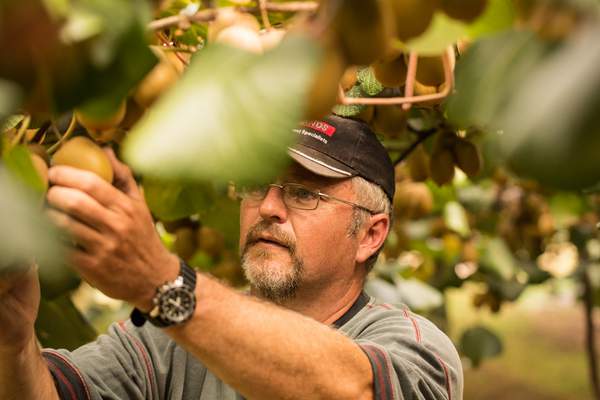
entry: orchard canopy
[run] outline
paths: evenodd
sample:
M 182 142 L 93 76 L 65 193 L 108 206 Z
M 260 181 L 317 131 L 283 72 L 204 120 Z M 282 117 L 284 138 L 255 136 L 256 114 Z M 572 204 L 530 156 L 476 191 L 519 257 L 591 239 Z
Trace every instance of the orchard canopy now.
M 474 305 L 499 311 L 504 303 L 516 300 L 527 286 L 553 279 L 589 280 L 593 302 L 600 301 L 600 243 L 597 232 L 600 180 L 600 6 L 597 0 L 323 0 L 319 1 L 243 0 L 1 0 L 0 5 L 0 188 L 0 273 L 35 262 L 39 265 L 44 299 L 38 323 L 39 339 L 46 345 L 74 347 L 97 334 L 70 301 L 82 282 L 65 264 L 62 245 L 70 241 L 48 223 L 42 212 L 48 165 L 64 164 L 92 170 L 110 182 L 114 174 L 100 146 L 111 146 L 135 172 L 166 245 L 194 266 L 242 287 L 245 283 L 237 255 L 237 201 L 232 184 L 268 182 L 289 162 L 285 153 L 296 124 L 332 113 L 366 121 L 379 136 L 396 165 L 397 194 L 394 203 L 395 223 L 366 289 L 389 302 L 403 301 L 420 313 L 443 309 L 445 289 L 479 281 L 481 290 L 473 296 Z M 464 332 L 459 348 L 475 365 L 502 350 L 497 336 L 479 325 Z

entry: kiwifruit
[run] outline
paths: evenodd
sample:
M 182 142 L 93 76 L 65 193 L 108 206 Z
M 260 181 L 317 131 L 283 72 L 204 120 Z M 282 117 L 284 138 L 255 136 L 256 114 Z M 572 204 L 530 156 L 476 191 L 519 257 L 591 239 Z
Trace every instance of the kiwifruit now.
M 179 79 L 179 74 L 176 67 L 170 62 L 163 60 L 158 63 L 143 79 L 136 89 L 133 96 L 137 104 L 145 108 L 151 106 L 158 97 L 175 83 Z
M 414 81 L 414 93 L 416 96 L 431 95 L 441 92 L 441 91 L 438 87 L 432 86 L 424 85 L 417 81 Z M 420 101 L 417 105 L 424 107 L 432 107 L 436 105 L 441 104 L 444 100 L 444 98 L 437 99 L 424 101 Z M 439 86 L 443 86 L 443 84 Z
M 367 123 L 371 123 L 373 119 L 374 115 L 375 107 L 371 105 L 366 105 L 360 112 L 356 117 L 357 118 Z
M 473 143 L 463 138 L 457 138 L 453 145 L 452 150 L 457 168 L 460 168 L 468 177 L 473 177 L 480 173 L 482 168 L 482 160 L 480 151 Z
M 385 54 L 390 45 L 394 32 L 392 0 L 346 0 L 339 6 L 333 24 L 338 34 L 344 54 L 349 64 L 358 65 L 368 65 Z
M 31 143 L 27 145 L 27 147 L 28 151 L 32 154 L 36 154 L 44 160 L 46 164 L 50 164 L 50 158 L 47 152 L 45 147 L 39 144 L 35 143 Z
M 485 10 L 489 0 L 438 0 L 440 9 L 447 15 L 452 18 L 467 22 L 471 22 L 481 15 Z
M 315 76 L 308 90 L 306 104 L 305 119 L 313 120 L 322 118 L 330 113 L 333 106 L 337 103 L 339 88 L 338 84 L 346 68 L 346 64 L 342 55 L 334 47 L 329 50 L 324 52 L 320 67 Z
M 417 37 L 426 31 L 432 20 L 437 4 L 437 0 L 395 0 L 392 2 L 396 26 L 396 34 L 400 40 L 405 41 L 409 39 Z
M 413 181 L 418 182 L 422 182 L 427 180 L 429 176 L 429 156 L 426 152 L 422 144 L 419 144 L 411 153 L 408 157 L 406 161 L 410 177 Z
M 377 132 L 391 138 L 397 138 L 404 132 L 405 132 L 407 120 L 407 113 L 400 105 L 380 105 L 375 107 L 374 117 L 371 123 L 376 133 Z
M 372 65 L 376 79 L 382 84 L 387 87 L 395 87 L 403 85 L 405 83 L 407 74 L 407 67 L 402 54 L 390 61 L 377 61 Z
M 104 144 L 110 142 L 120 143 L 126 135 L 126 131 L 119 127 L 109 129 L 100 131 L 89 131 L 90 136 L 98 143 Z
M 414 219 L 423 217 L 429 214 L 433 208 L 433 197 L 429 189 L 426 184 L 419 182 L 413 182 L 406 181 L 396 184 L 396 192 L 394 198 L 394 215 L 401 219 Z
M 443 60 L 441 56 L 429 56 L 427 57 L 419 57 L 418 62 L 416 76 L 417 81 L 424 85 L 437 87 L 445 81 L 444 68 Z
M 106 181 L 112 183 L 114 174 L 111 163 L 108 157 L 101 148 L 92 141 L 85 137 L 79 136 L 65 142 L 54 155 L 52 158 L 52 165 L 65 165 L 86 170 L 93 172 Z
M 186 261 L 190 260 L 192 256 L 193 256 L 197 249 L 196 238 L 196 234 L 195 230 L 190 227 L 182 227 L 177 229 L 175 233 L 175 240 L 173 245 L 174 250 L 179 257 Z
M 197 244 L 198 248 L 206 253 L 212 257 L 216 257 L 220 255 L 223 251 L 225 247 L 225 243 L 224 238 L 222 233 L 215 229 L 205 226 L 203 226 L 198 229 L 196 236 Z
M 357 73 L 358 75 L 358 67 L 356 66 L 351 66 L 347 68 L 346 69 L 340 81 L 340 85 L 341 85 L 344 91 L 347 91 L 353 87 L 357 82 L 358 78 Z
M 120 101 L 116 108 L 103 115 L 95 115 L 89 112 L 85 109 L 79 109 L 75 110 L 75 115 L 79 123 L 87 129 L 87 131 L 93 133 L 114 128 L 120 124 L 124 117 L 126 112 L 126 101 Z
M 263 52 L 262 44 L 258 33 L 252 29 L 244 25 L 233 25 L 222 30 L 216 37 L 215 42 L 224 44 L 246 51 L 259 54 Z
M 454 166 L 454 158 L 450 149 L 446 147 L 440 147 L 434 149 L 430 159 L 430 175 L 433 181 L 439 186 L 452 182 L 455 173 Z
M 139 120 L 143 116 L 144 110 L 132 97 L 127 100 L 126 112 L 124 117 L 122 121 L 119 125 L 119 127 L 127 131 L 131 129 Z

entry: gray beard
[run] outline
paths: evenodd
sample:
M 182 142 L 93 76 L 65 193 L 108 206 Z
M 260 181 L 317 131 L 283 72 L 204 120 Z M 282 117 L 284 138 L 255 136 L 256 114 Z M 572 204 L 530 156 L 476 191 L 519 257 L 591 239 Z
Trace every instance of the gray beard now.
M 278 304 L 282 304 L 295 297 L 298 289 L 302 280 L 304 269 L 302 261 L 296 255 L 294 249 L 290 249 L 290 257 L 292 261 L 292 269 L 282 277 L 278 275 L 269 274 L 269 271 L 260 266 L 269 260 L 271 256 L 266 250 L 254 250 L 255 256 L 252 261 L 249 259 L 247 247 L 242 253 L 241 263 L 245 276 L 258 296 L 274 303 Z

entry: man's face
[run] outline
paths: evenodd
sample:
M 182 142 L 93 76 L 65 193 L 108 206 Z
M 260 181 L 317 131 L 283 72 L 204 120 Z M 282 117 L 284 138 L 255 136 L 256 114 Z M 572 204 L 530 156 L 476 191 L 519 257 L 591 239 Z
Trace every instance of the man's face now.
M 242 257 L 242 267 L 254 290 L 261 296 L 275 302 L 280 303 L 293 297 L 299 289 L 319 290 L 334 282 L 346 279 L 354 273 L 354 259 L 357 247 L 357 240 L 348 234 L 353 212 L 352 206 L 334 201 L 320 200 L 316 210 L 301 210 L 288 207 L 284 204 L 281 189 L 271 188 L 262 202 L 242 201 L 240 223 L 240 249 Z M 315 191 L 320 191 L 348 201 L 355 201 L 351 180 L 330 179 L 317 176 L 295 164 L 279 182 L 284 183 L 299 183 Z

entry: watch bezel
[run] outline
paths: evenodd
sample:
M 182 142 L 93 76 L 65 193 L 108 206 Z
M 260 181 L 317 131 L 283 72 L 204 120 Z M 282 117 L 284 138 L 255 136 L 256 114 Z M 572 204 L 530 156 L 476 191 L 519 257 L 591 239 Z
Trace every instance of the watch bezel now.
M 166 323 L 171 325 L 180 324 L 190 319 L 194 312 L 196 303 L 195 293 L 193 289 L 182 283 L 171 285 L 163 291 L 160 291 L 156 298 L 156 305 L 158 309 L 158 313 L 157 317 Z M 182 304 L 184 312 L 176 314 L 172 312 L 173 308 L 168 302 L 175 298 L 183 299 Z

